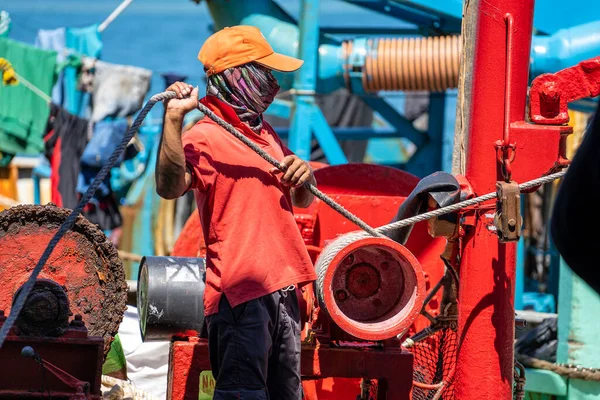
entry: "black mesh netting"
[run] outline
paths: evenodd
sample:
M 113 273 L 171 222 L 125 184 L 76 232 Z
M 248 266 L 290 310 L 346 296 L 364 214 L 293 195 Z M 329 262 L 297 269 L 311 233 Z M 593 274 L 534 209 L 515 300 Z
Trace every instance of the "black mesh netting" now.
M 441 330 L 424 340 L 415 344 L 410 350 L 414 356 L 413 385 L 412 400 L 454 400 L 454 374 L 456 362 L 458 337 L 456 332 L 449 328 Z

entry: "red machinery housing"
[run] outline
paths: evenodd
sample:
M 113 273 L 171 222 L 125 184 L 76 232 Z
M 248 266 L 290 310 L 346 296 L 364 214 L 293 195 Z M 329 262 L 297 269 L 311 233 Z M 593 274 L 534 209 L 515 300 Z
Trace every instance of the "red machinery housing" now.
M 0 351 L 0 399 L 40 398 L 69 399 L 102 399 L 100 390 L 102 366 L 123 316 L 127 292 L 123 266 L 116 249 L 100 229 L 80 216 L 74 226 L 58 244 L 27 298 L 26 303 Z M 43 206 L 17 206 L 0 213 L 0 282 L 0 326 L 5 322 L 4 313 L 8 314 L 14 299 L 49 242 L 71 211 L 51 205 Z
M 412 354 L 402 349 L 397 335 L 408 335 L 429 325 L 425 318 L 417 317 L 422 308 L 425 292 L 442 278 L 445 269 L 439 257 L 445 247 L 445 240 L 432 238 L 428 233 L 426 224 L 418 224 L 414 229 L 405 247 L 388 239 L 364 238 L 351 243 L 333 257 L 321 281 L 304 287 L 300 299 L 303 321 L 302 372 L 307 399 L 337 399 L 354 398 L 361 393 L 361 378 L 378 379 L 378 399 L 409 399 L 412 386 Z M 400 170 L 369 164 L 353 164 L 337 166 L 326 166 L 315 164 L 315 176 L 321 190 L 372 226 L 379 226 L 390 222 L 396 214 L 400 205 L 418 183 L 418 178 Z M 207 346 L 201 338 L 182 338 L 173 341 L 170 358 L 168 391 L 171 399 L 197 399 L 201 373 L 210 369 Z M 295 209 L 297 223 L 313 261 L 340 235 L 357 230 L 355 226 L 320 201 L 315 201 L 309 209 Z M 203 244 L 198 216 L 194 213 L 186 225 L 173 251 L 173 256 L 203 256 Z M 431 315 L 437 315 L 441 299 L 440 294 L 432 297 L 425 308 Z M 325 289 L 320 303 L 317 297 L 319 282 Z

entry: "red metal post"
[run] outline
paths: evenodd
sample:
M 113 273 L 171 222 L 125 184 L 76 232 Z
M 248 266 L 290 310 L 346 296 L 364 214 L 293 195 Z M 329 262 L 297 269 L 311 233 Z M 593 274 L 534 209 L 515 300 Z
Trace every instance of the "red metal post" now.
M 524 120 L 534 0 L 481 0 L 469 3 L 469 7 L 476 7 L 476 37 L 472 50 L 472 79 L 464 90 L 470 98 L 466 124 L 468 134 L 466 176 L 474 191 L 479 195 L 495 191 L 495 182 L 504 178 L 496 156 L 495 142 L 506 138 L 505 127 L 512 122 Z M 474 227 L 465 238 L 461 266 L 461 283 L 459 293 L 459 337 L 461 341 L 458 356 L 456 374 L 456 396 L 457 400 L 476 399 L 512 400 L 514 317 L 515 244 L 500 244 L 494 230 L 493 211 L 479 214 Z M 517 150 L 515 157 L 520 158 Z

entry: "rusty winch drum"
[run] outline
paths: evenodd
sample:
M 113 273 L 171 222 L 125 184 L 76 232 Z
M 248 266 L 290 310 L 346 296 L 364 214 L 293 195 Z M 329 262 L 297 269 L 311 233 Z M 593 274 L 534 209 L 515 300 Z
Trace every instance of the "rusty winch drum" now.
M 378 238 L 369 236 L 363 233 L 349 233 L 341 236 L 327 245 L 317 260 L 316 267 L 318 276 L 317 283 L 317 295 L 321 306 L 338 326 L 351 335 L 362 340 L 385 340 L 405 332 L 413 323 L 421 311 L 425 296 L 425 280 L 422 268 L 415 256 L 405 247 L 387 238 Z

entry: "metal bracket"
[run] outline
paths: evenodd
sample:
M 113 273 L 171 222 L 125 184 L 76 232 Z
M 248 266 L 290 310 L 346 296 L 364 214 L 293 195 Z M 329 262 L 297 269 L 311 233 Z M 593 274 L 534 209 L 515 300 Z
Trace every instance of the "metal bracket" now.
M 500 242 L 504 243 L 509 242 L 518 241 L 520 236 L 522 221 L 520 210 L 520 190 L 518 184 L 514 181 L 509 182 L 496 182 L 497 200 L 497 209 L 494 220 Z
M 531 85 L 529 97 L 529 109 L 531 121 L 537 124 L 564 124 L 569 122 L 568 103 L 581 99 L 600 95 L 600 56 L 581 62 L 576 65 L 553 74 L 543 74 L 534 79 Z

